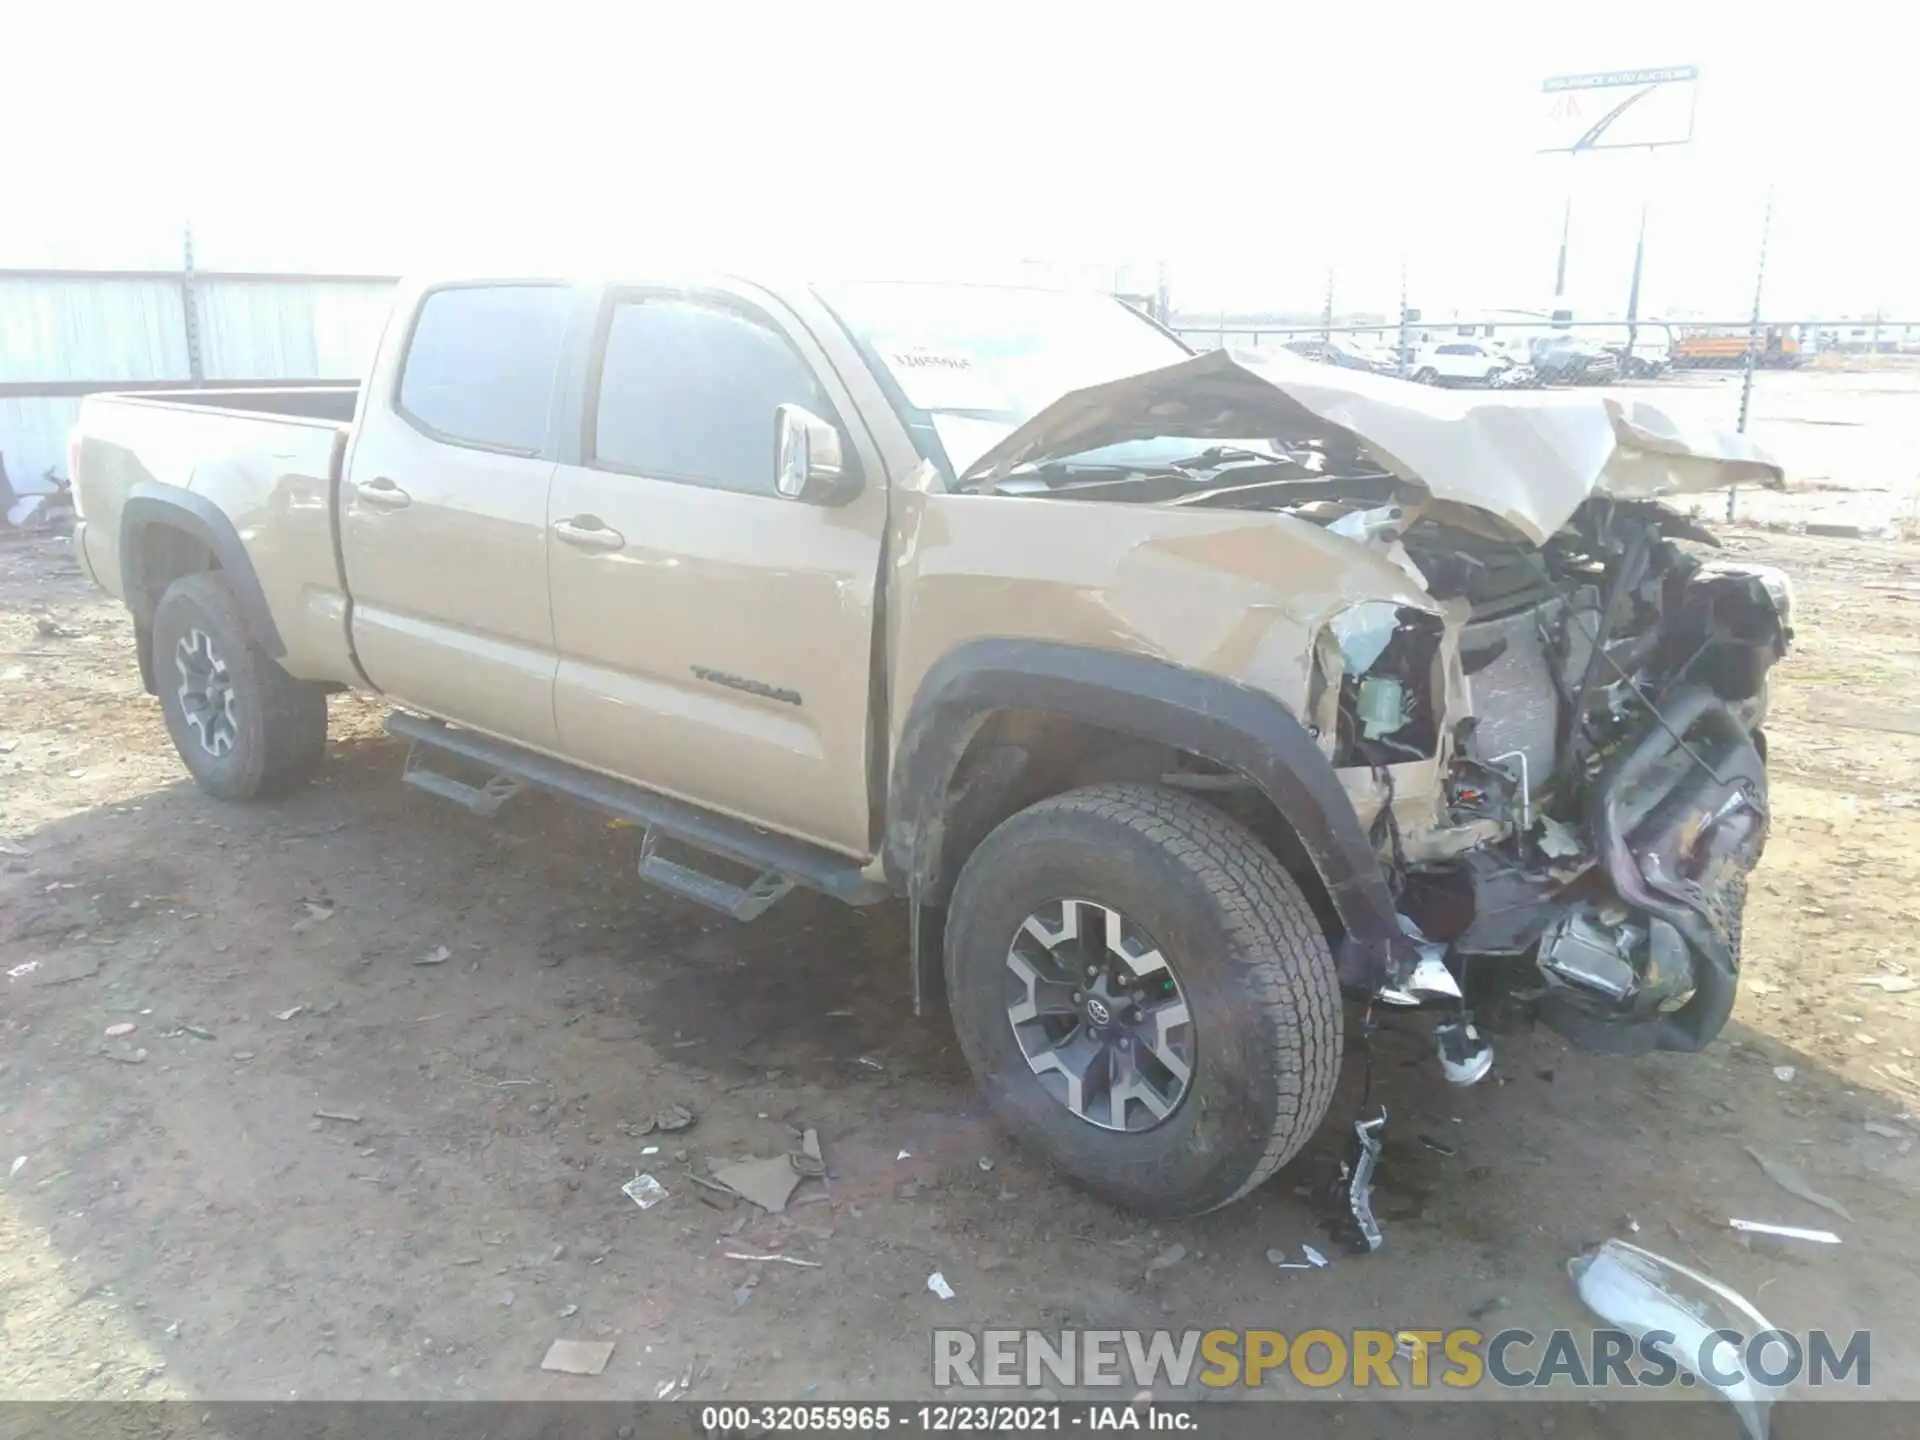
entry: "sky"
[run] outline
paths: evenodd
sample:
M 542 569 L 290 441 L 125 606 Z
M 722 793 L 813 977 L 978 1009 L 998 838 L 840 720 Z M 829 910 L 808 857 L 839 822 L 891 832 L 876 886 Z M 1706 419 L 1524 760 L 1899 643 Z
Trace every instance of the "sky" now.
M 505 9 L 331 0 L 325 5 L 0 0 L 6 167 L 0 265 L 171 265 L 190 221 L 203 266 L 399 272 L 469 268 L 612 271 L 633 264 L 770 267 L 796 274 L 986 274 L 1038 259 L 1077 279 L 1127 268 L 1134 283 L 1164 261 L 1179 309 L 1318 308 L 1331 266 L 1338 308 L 1389 310 L 1398 304 L 1403 256 L 1410 300 L 1430 314 L 1549 304 L 1564 203 L 1573 194 L 1568 297 L 1582 315 L 1623 310 L 1642 200 L 1650 214 L 1642 313 L 1748 312 L 1768 187 L 1775 195 L 1765 308 L 1774 315 L 1870 311 L 1920 318 L 1912 158 L 1920 130 L 1897 8 L 1834 0 L 1812 9 L 1673 0 L 1576 6 L 1506 3 L 1296 5 L 1007 3 L 596 5 L 550 0 Z M 1546 75 L 1675 63 L 1701 67 L 1695 142 L 1659 152 L 1538 155 Z

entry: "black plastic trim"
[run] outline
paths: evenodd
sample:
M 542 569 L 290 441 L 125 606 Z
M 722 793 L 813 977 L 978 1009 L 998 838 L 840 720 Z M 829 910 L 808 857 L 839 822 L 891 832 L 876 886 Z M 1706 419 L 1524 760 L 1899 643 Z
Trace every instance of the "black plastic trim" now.
M 1040 641 L 988 639 L 960 646 L 931 667 L 909 712 L 892 768 L 885 856 L 890 876 L 902 887 L 933 900 L 944 869 L 943 847 L 948 786 L 981 721 L 997 711 L 1017 710 L 1055 714 L 1184 750 L 1230 768 L 1254 781 L 1296 831 L 1349 936 L 1341 958 L 1342 979 L 1350 984 L 1377 985 L 1386 977 L 1400 924 L 1386 876 L 1330 763 L 1301 722 L 1281 701 L 1264 692 L 1155 658 Z
M 139 626 L 149 624 L 160 596 L 153 591 L 146 573 L 140 533 L 150 525 L 163 525 L 186 532 L 202 542 L 214 557 L 236 598 L 251 635 L 267 654 L 277 659 L 286 652 L 251 559 L 231 520 L 207 498 L 157 481 L 139 481 L 131 489 L 121 511 L 120 558 L 125 599 Z

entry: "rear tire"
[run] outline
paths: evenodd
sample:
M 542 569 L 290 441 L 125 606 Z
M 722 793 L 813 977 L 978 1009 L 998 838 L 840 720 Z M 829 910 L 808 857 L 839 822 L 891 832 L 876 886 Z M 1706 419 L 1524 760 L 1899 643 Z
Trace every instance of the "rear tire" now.
M 1086 1188 L 1118 1204 L 1156 1216 L 1192 1215 L 1214 1209 L 1246 1195 L 1294 1156 L 1315 1133 L 1331 1104 L 1342 1048 L 1340 993 L 1328 942 L 1298 885 L 1248 829 L 1196 799 L 1149 784 L 1107 784 L 1051 797 L 1006 820 L 980 843 L 964 867 L 950 904 L 945 963 L 951 1010 L 962 1050 L 996 1115 L 1025 1143 Z M 1064 990 L 1114 952 L 1127 991 L 1142 983 L 1127 972 L 1141 953 L 1171 971 L 1146 1011 L 1176 1000 L 1184 1014 L 1186 1077 L 1156 1062 L 1157 1046 L 1127 1040 L 1120 1071 L 1083 1068 L 1078 1090 L 1065 1083 L 1057 1057 L 1083 1055 L 1111 1030 L 1095 1029 L 1102 1008 L 1072 1012 Z M 1051 965 L 1064 955 L 1042 1006 L 1050 1034 L 1036 1043 L 1021 1000 L 1036 995 L 1032 964 Z M 1127 1083 L 1118 1107 L 1085 1097 L 1112 1093 L 1115 1073 L 1135 1082 L 1150 1068 L 1164 1082 L 1147 1107 Z M 1050 929 L 1079 932 L 1043 955 L 1032 944 Z M 1067 901 L 1081 906 L 1075 926 L 1062 922 Z M 1089 940 L 1088 934 L 1127 937 L 1125 944 Z
M 167 728 L 178 753 L 201 789 L 221 800 L 247 802 L 284 793 L 314 774 L 324 754 L 327 719 L 325 690 L 319 685 L 290 677 L 253 639 L 230 587 L 218 571 L 184 575 L 167 587 L 153 616 L 151 660 Z
M 1413 374 L 1413 382 L 1425 385 L 1432 385 L 1437 384 L 1438 378 L 1437 372 L 1432 367 L 1422 367 Z

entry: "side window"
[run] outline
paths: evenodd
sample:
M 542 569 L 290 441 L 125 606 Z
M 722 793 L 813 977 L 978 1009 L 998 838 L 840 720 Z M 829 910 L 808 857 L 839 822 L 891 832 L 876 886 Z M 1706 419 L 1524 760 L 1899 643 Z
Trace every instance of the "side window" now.
M 539 453 L 546 436 L 549 406 L 564 332 L 570 292 L 564 286 L 460 286 L 429 293 L 420 311 L 404 362 L 397 403 L 402 413 L 418 425 L 451 442 L 531 455 Z
M 1443 355 L 1458 355 L 1470 353 L 1469 347 L 1456 344 L 1446 344 L 1438 347 L 1437 353 Z
M 776 463 L 774 417 L 779 404 L 797 404 L 827 419 L 833 413 L 810 368 L 777 330 L 742 313 L 698 300 L 665 296 L 616 303 L 608 330 L 594 420 L 593 460 L 644 475 L 739 491 L 773 494 Z

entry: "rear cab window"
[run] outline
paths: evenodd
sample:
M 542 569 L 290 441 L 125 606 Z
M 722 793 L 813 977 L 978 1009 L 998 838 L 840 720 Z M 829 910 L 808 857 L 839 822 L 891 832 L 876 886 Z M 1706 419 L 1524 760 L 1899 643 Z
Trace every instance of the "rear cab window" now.
M 529 456 L 542 452 L 572 294 L 564 284 L 464 284 L 429 292 L 416 315 L 395 397 L 396 410 L 414 426 L 436 440 L 469 447 Z
M 833 422 L 834 410 L 808 363 L 773 324 L 719 298 L 667 293 L 617 296 L 607 320 L 589 430 L 589 464 L 657 479 L 773 496 L 776 465 L 775 417 L 778 406 L 791 403 Z

